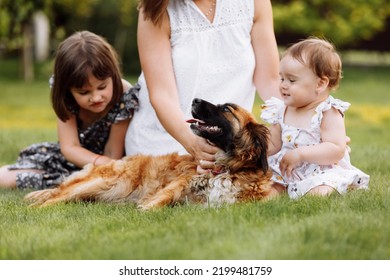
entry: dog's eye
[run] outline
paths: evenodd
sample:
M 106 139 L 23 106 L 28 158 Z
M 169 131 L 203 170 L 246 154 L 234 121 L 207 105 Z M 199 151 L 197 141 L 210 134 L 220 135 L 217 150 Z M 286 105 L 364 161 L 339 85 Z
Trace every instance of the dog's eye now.
M 230 108 L 227 106 L 225 106 L 222 108 L 223 112 L 231 112 Z

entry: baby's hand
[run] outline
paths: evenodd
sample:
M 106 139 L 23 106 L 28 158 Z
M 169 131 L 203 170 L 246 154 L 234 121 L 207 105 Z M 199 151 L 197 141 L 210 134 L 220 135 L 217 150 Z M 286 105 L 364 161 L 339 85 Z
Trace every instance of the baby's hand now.
M 293 149 L 295 150 L 288 151 L 284 156 L 280 162 L 279 167 L 283 176 L 291 177 L 293 169 L 300 165 L 302 163 L 301 156 L 298 149 Z

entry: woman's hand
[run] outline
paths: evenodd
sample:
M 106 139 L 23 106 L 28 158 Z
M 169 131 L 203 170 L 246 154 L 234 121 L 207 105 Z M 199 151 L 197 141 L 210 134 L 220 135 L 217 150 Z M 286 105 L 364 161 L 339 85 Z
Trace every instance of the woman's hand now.
M 213 161 L 200 160 L 199 163 L 199 165 L 197 167 L 197 173 L 200 174 L 205 174 L 210 172 L 211 171 L 212 171 L 215 166 L 215 162 Z
M 186 148 L 188 152 L 194 156 L 195 160 L 198 164 L 197 172 L 200 174 L 206 173 L 213 169 L 215 160 L 215 155 L 220 149 L 214 145 L 203 138 L 195 135 L 194 136 L 191 142 L 191 146 Z

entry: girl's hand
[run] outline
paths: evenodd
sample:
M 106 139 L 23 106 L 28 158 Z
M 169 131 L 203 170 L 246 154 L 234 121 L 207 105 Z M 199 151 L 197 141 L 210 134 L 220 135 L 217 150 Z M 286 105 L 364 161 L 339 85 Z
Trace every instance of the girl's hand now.
M 102 155 L 97 155 L 94 159 L 92 163 L 93 165 L 97 166 L 106 164 L 114 160 L 115 159 L 112 159 L 106 156 Z
M 280 162 L 279 167 L 283 176 L 291 177 L 293 169 L 299 166 L 302 162 L 301 156 L 299 152 L 299 149 L 293 149 L 295 150 L 288 151 L 284 156 Z

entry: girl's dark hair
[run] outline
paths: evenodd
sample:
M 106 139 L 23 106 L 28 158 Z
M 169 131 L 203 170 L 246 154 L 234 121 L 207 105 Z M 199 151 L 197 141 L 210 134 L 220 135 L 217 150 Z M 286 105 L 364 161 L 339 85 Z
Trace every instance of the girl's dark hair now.
M 155 25 L 160 25 L 169 3 L 169 0 L 140 0 L 138 8 L 143 10 L 144 16 L 146 20 L 150 19 L 153 23 Z
M 110 44 L 103 38 L 89 31 L 81 31 L 75 33 L 63 41 L 58 47 L 55 58 L 54 73 L 54 78 L 51 93 L 51 99 L 53 108 L 58 118 L 64 121 L 68 120 L 72 112 L 78 109 L 78 105 L 72 95 L 70 89 L 73 88 L 81 88 L 88 83 L 91 74 L 98 80 L 104 80 L 108 78 L 112 78 L 113 86 L 113 95 L 109 106 L 112 106 L 118 102 L 123 94 L 123 88 L 119 60 L 117 54 Z

